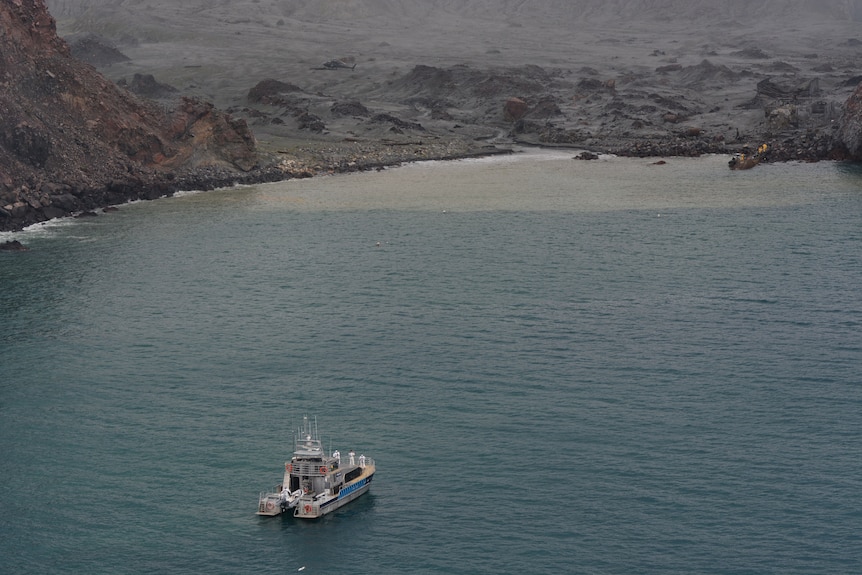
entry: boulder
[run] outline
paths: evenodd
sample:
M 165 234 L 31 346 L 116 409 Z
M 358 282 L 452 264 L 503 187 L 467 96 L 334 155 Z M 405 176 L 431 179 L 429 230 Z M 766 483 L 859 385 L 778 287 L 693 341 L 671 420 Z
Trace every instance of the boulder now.
M 528 110 L 528 104 L 523 100 L 516 97 L 509 97 L 505 103 L 503 111 L 504 119 L 509 122 L 514 122 L 523 118 L 526 114 Z
M 20 241 L 16 240 L 11 240 L 0 244 L 0 251 L 28 251 L 29 248 L 23 245 Z
M 50 196 L 51 200 L 51 205 L 67 211 L 68 212 L 74 211 L 78 205 L 78 201 L 76 197 L 69 193 L 63 193 Z
M 798 109 L 795 105 L 789 104 L 773 108 L 766 108 L 765 113 L 768 127 L 771 132 L 778 132 L 790 129 L 797 128 L 799 124 Z
M 308 130 L 316 133 L 320 133 L 324 131 L 326 127 L 322 119 L 315 115 L 308 112 L 303 112 L 298 115 L 296 119 L 298 128 L 302 130 Z
M 820 93 L 819 78 L 807 79 L 802 79 L 796 78 L 786 79 L 774 77 L 768 77 L 757 83 L 757 95 L 769 98 L 783 100 L 790 100 L 803 97 L 815 97 Z
M 599 160 L 599 155 L 595 153 L 588 151 L 584 151 L 573 158 L 579 160 Z
M 178 90 L 173 86 L 163 83 L 158 82 L 152 74 L 143 74 L 135 73 L 126 87 L 134 93 L 145 97 L 155 99 L 172 97 Z
M 41 212 L 47 220 L 63 217 L 68 214 L 68 211 L 52 205 L 42 208 Z

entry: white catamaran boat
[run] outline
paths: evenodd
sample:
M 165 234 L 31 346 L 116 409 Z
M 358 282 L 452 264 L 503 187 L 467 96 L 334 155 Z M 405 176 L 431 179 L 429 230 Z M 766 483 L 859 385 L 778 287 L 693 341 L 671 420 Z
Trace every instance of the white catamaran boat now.
M 264 492 L 260 494 L 257 515 L 274 516 L 293 510 L 294 517 L 309 519 L 318 518 L 339 508 L 368 491 L 376 470 L 374 461 L 364 455 L 357 456 L 352 450 L 344 460 L 338 450 L 326 456 L 318 434 L 316 422 L 312 423 L 304 416 L 302 428 L 298 432 L 292 459 L 286 462 L 283 483 L 272 492 Z

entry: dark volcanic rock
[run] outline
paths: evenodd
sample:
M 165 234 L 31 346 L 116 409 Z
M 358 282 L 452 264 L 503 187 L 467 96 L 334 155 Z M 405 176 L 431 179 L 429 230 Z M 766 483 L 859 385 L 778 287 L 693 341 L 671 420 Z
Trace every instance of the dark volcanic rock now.
M 394 90 L 405 92 L 410 96 L 421 95 L 425 97 L 441 98 L 455 92 L 458 86 L 455 81 L 455 72 L 451 69 L 442 69 L 425 65 L 416 65 L 410 73 L 398 80 L 393 85 Z
M 546 120 L 553 117 L 562 115 L 563 113 L 555 99 L 550 96 L 546 96 L 539 99 L 531 108 L 528 115 L 533 118 Z
M 36 125 L 32 125 L 26 121 L 24 121 L 10 129 L 4 129 L 0 134 L 0 142 L 20 160 L 34 167 L 40 168 L 44 166 L 50 156 L 51 148 L 50 137 L 46 128 Z
M 771 57 L 760 48 L 748 48 L 734 52 L 730 53 L 733 56 L 752 59 L 768 59 Z
M 108 41 L 95 35 L 90 34 L 77 38 L 70 38 L 69 42 L 72 56 L 88 63 L 96 67 L 107 66 L 120 62 L 129 61 L 128 57 L 120 51 Z
M 731 70 L 726 66 L 714 64 L 707 59 L 696 65 L 683 68 L 680 73 L 680 79 L 685 85 L 690 87 L 701 86 L 710 82 L 716 82 L 724 84 L 737 80 L 738 75 Z
M 757 95 L 764 96 L 775 99 L 791 99 L 799 97 L 810 97 L 817 96 L 820 91 L 818 79 L 803 79 L 793 78 L 788 81 L 781 78 L 773 77 L 768 77 L 757 83 Z
M 473 93 L 477 96 L 485 98 L 496 97 L 504 93 L 517 93 L 526 95 L 543 93 L 553 81 L 553 76 L 538 66 L 524 66 L 500 71 L 492 71 L 473 86 Z
M 608 88 L 607 83 L 595 78 L 585 78 L 578 81 L 577 88 L 582 92 L 603 91 Z
M 420 97 L 427 99 L 447 100 L 456 104 L 475 101 L 498 101 L 508 95 L 517 94 L 523 98 L 543 95 L 557 79 L 558 73 L 548 71 L 538 66 L 532 65 L 481 70 L 464 65 L 459 65 L 444 69 L 423 65 L 416 65 L 412 71 L 391 84 L 390 93 L 401 94 L 406 101 Z
M 0 251 L 28 251 L 29 248 L 23 245 L 20 241 L 16 240 L 10 240 L 0 244 Z
M 293 84 L 283 82 L 273 79 L 264 79 L 248 91 L 247 99 L 251 103 L 273 103 L 278 100 L 281 94 L 297 92 L 302 92 L 301 88 Z
M 135 73 L 131 81 L 127 84 L 121 81 L 119 84 L 125 87 L 136 94 L 149 98 L 156 99 L 170 97 L 174 96 L 179 91 L 172 86 L 157 81 L 152 74 L 143 74 Z
M 257 164 L 255 141 L 244 121 L 236 121 L 206 103 L 185 99 L 175 111 L 168 111 L 150 101 L 143 100 L 107 80 L 91 66 L 72 57 L 70 47 L 57 36 L 55 23 L 42 0 L 7 0 L 0 3 L 0 197 L 0 230 L 13 230 L 69 211 L 96 208 L 113 202 L 164 195 L 176 190 L 176 172 L 216 166 L 235 171 L 249 170 Z M 51 191 L 64 190 L 55 204 Z
M 846 102 L 844 108 L 844 115 L 841 121 L 838 138 L 841 143 L 846 148 L 848 159 L 856 161 L 862 161 L 862 84 L 860 84 L 855 91 Z
M 356 99 L 351 101 L 341 102 L 337 102 L 331 106 L 330 111 L 333 115 L 338 116 L 366 117 L 370 115 L 370 111 Z
M 393 127 L 402 130 L 425 131 L 425 129 L 421 124 L 413 122 L 406 121 L 387 113 L 380 113 L 371 118 L 372 123 L 391 123 Z
M 313 132 L 320 133 L 324 131 L 326 127 L 322 119 L 315 115 L 306 111 L 301 113 L 297 117 L 297 124 L 300 130 L 308 130 Z

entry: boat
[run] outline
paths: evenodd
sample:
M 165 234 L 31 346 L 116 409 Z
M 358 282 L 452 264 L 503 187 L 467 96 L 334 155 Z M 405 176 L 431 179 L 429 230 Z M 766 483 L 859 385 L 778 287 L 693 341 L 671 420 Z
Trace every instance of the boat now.
M 326 455 L 318 432 L 316 420 L 312 423 L 306 415 L 295 439 L 295 447 L 291 460 L 285 462 L 283 482 L 272 491 L 260 493 L 257 516 L 274 516 L 292 512 L 293 516 L 302 519 L 316 519 L 338 509 L 369 491 L 376 469 L 374 460 L 362 454 L 357 457 L 352 449 L 344 459 L 338 450 Z
M 762 144 L 754 154 L 749 154 L 741 153 L 734 156 L 729 160 L 728 165 L 731 170 L 743 170 L 750 169 L 760 164 L 761 162 L 766 160 L 766 153 L 768 149 L 767 144 Z

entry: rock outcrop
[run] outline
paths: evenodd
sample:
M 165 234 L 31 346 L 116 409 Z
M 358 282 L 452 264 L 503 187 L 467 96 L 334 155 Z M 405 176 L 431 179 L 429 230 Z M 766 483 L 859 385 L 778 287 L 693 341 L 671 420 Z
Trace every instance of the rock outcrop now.
M 862 84 L 861 82 L 854 92 L 847 101 L 844 106 L 844 115 L 842 120 L 838 138 L 846 149 L 848 159 L 856 161 L 862 161 Z
M 236 121 L 206 103 L 184 98 L 173 111 L 138 97 L 108 81 L 91 66 L 72 57 L 69 46 L 56 34 L 56 25 L 43 0 L 4 0 L 0 5 L 0 230 L 13 230 L 32 223 L 118 201 L 162 196 L 174 190 L 178 173 L 195 169 L 246 171 L 257 165 L 254 136 L 243 121 Z
M 170 98 L 175 96 L 178 90 L 172 86 L 158 82 L 152 74 L 143 74 L 135 73 L 130 82 L 123 79 L 117 82 L 119 85 L 140 96 L 151 99 Z

